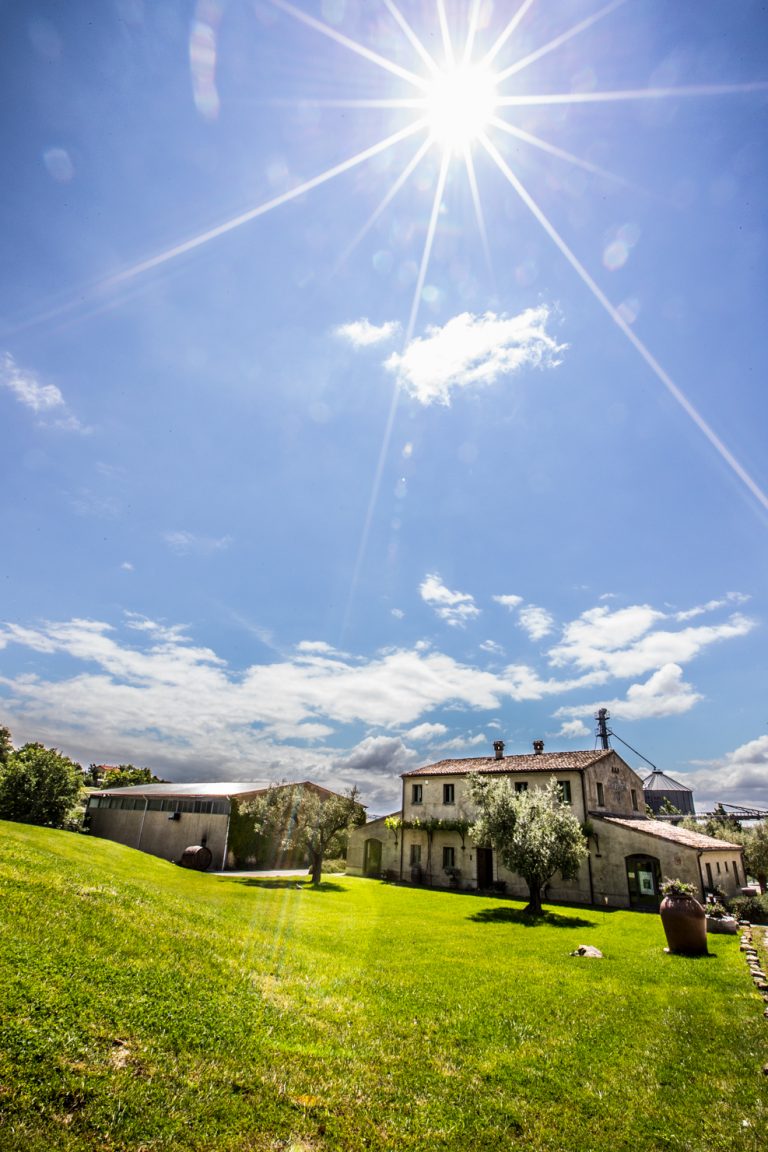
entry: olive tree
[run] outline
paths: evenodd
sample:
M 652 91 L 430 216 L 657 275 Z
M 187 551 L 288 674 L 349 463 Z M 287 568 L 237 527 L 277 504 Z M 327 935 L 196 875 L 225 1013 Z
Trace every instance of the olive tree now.
M 8 755 L 6 761 L 0 761 L 0 818 L 18 822 L 57 827 L 62 826 L 68 813 L 77 801 L 82 786 L 82 771 L 80 766 L 54 749 L 49 749 L 38 743 L 28 743 Z
M 504 866 L 524 879 L 529 891 L 528 914 L 539 915 L 542 909 L 542 888 L 558 871 L 564 880 L 575 879 L 580 865 L 587 855 L 585 836 L 577 819 L 568 805 L 563 802 L 557 781 L 553 777 L 544 788 L 515 792 L 511 781 L 505 777 L 493 779 L 477 773 L 470 780 L 470 794 L 477 808 L 478 816 L 470 831 L 473 841 L 480 845 L 490 845 L 497 851 Z
M 266 793 L 243 806 L 242 811 L 253 819 L 255 829 L 258 834 L 286 848 L 305 852 L 311 869 L 312 884 L 317 886 L 321 882 L 323 860 L 334 838 L 351 826 L 365 823 L 365 810 L 358 800 L 358 790 L 354 787 L 343 795 L 313 789 L 304 785 L 272 785 Z

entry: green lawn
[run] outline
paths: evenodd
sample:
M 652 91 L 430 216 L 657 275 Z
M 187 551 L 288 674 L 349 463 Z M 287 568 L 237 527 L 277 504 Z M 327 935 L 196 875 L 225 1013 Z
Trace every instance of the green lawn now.
M 526 924 L 518 904 L 502 900 L 387 886 L 375 881 L 332 877 L 317 891 L 303 884 L 202 876 L 97 839 L 0 823 L 0 1148 L 4 1152 L 97 1150 L 243 1152 L 266 1150 L 566 1150 L 570 1152 L 762 1150 L 768 1147 L 768 1025 L 735 938 L 711 937 L 711 958 L 688 959 L 666 956 L 657 916 L 551 907 L 543 923 Z M 582 942 L 599 946 L 605 960 L 571 959 L 569 952 Z

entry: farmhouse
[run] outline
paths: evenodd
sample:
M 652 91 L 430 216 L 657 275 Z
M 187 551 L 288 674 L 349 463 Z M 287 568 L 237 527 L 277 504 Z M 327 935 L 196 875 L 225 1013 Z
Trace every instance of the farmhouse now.
M 403 809 L 389 817 L 382 817 L 351 832 L 346 871 L 355 875 L 376 875 L 384 873 L 395 879 L 439 886 L 481 890 L 501 887 L 515 897 L 527 898 L 527 888 L 522 878 L 505 870 L 491 846 L 473 843 L 468 830 L 476 816 L 467 781 L 472 773 L 507 777 L 518 791 L 545 785 L 552 776 L 559 782 L 561 794 L 589 835 L 589 855 L 575 880 L 565 882 L 556 874 L 545 893 L 549 900 L 634 908 L 658 908 L 662 878 L 674 876 L 694 885 L 701 897 L 716 887 L 733 897 L 746 882 L 741 847 L 646 816 L 642 778 L 612 749 L 546 753 L 542 741 L 535 741 L 533 754 L 505 756 L 503 741 L 495 742 L 495 756 L 444 760 L 403 774 Z
M 218 783 L 153 784 L 94 791 L 89 798 L 85 822 L 91 834 L 118 842 L 170 861 L 179 862 L 187 849 L 197 845 L 207 848 L 211 855 L 210 866 L 216 869 L 255 867 L 264 868 L 302 866 L 305 860 L 296 858 L 279 843 L 268 842 L 254 834 L 252 822 L 241 813 L 241 805 L 265 793 L 270 785 L 265 782 L 216 782 Z M 334 794 L 312 782 L 282 786 L 312 792 L 326 798 Z

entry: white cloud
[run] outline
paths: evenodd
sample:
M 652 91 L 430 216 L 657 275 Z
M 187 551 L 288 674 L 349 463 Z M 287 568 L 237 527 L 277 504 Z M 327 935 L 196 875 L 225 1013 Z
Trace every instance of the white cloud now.
M 562 641 L 548 652 L 553 667 L 563 667 L 570 664 L 581 670 L 604 670 L 614 677 L 629 677 L 641 675 L 668 664 L 687 662 L 712 643 L 748 634 L 755 626 L 751 620 L 735 612 L 725 623 L 672 630 L 655 628 L 658 623 L 671 619 L 666 614 L 647 605 L 636 605 L 612 612 L 606 607 L 595 607 L 564 627 Z
M 520 606 L 523 602 L 523 597 L 512 594 L 507 594 L 503 595 L 496 595 L 492 597 L 492 600 L 507 608 L 511 611 Z
M 449 730 L 446 726 L 440 723 L 424 723 L 412 728 L 406 732 L 407 738 L 419 741 L 432 740 L 444 735 Z
M 195 534 L 184 530 L 166 532 L 163 538 L 171 550 L 180 555 L 209 555 L 227 548 L 233 543 L 232 537 L 228 535 L 221 537 L 208 537 Z
M 482 651 L 485 651 L 495 655 L 503 655 L 505 651 L 503 647 L 495 641 L 489 639 L 482 642 L 479 646 Z
M 762 808 L 768 808 L 768 735 L 763 735 L 741 745 L 721 758 L 711 762 L 704 768 L 686 774 L 686 784 L 695 789 L 697 809 L 706 811 L 718 802 L 751 805 Z
M 563 722 L 557 735 L 561 736 L 568 739 L 574 739 L 590 735 L 590 729 L 580 720 L 572 720 Z
M 18 368 L 10 354 L 4 354 L 0 371 L 0 383 L 14 393 L 19 402 L 36 413 L 45 412 L 65 406 L 64 398 L 59 388 L 51 384 L 41 385 L 32 374 Z
M 0 359 L 0 385 L 6 388 L 14 394 L 19 402 L 40 417 L 39 423 L 65 431 L 88 433 L 92 430 L 84 426 L 69 410 L 61 390 L 55 384 L 41 384 L 31 371 L 20 369 L 11 354 L 5 353 Z M 52 415 L 53 419 L 43 419 Z
M 400 332 L 400 322 L 392 321 L 376 326 L 366 318 L 362 319 L 338 326 L 334 331 L 335 335 L 347 341 L 356 348 L 370 347 L 391 340 Z
M 404 611 L 398 608 L 392 608 L 390 613 L 394 618 L 399 620 L 403 619 L 405 615 Z
M 481 315 L 462 313 L 449 320 L 443 327 L 430 326 L 425 336 L 413 339 L 402 354 L 393 352 L 384 365 L 407 391 L 424 405 L 435 403 L 449 404 L 452 392 L 459 389 L 492 385 L 500 378 L 528 367 L 553 367 L 560 363 L 559 354 L 565 349 L 545 332 L 551 312 L 544 306 L 528 309 L 516 316 L 487 312 Z
M 486 747 L 490 755 L 491 743 L 485 733 L 478 733 L 472 736 L 458 736 L 439 745 L 440 751 L 462 751 L 468 749 L 475 749 L 481 746 Z
M 520 610 L 518 624 L 528 635 L 531 640 L 539 640 L 553 631 L 554 625 L 554 618 L 548 611 L 538 606 L 530 605 Z
M 450 590 L 443 584 L 439 574 L 428 574 L 418 589 L 422 598 L 435 611 L 438 616 L 452 626 L 464 627 L 467 621 L 480 616 L 480 609 L 475 605 L 474 597 L 470 594 Z
M 702 698 L 677 660 L 664 659 L 648 668 L 625 691 L 614 688 L 595 700 L 596 687 L 627 676 L 623 668 L 644 664 L 677 643 L 694 656 L 709 643 L 744 634 L 751 622 L 670 631 L 669 618 L 646 605 L 611 614 L 611 621 L 591 610 L 566 627 L 569 674 L 551 665 L 552 675 L 522 662 L 486 668 L 458 660 L 423 641 L 362 656 L 339 651 L 322 640 L 303 640 L 287 656 L 273 648 L 265 662 L 234 669 L 209 648 L 196 644 L 185 627 L 128 613 L 119 628 L 98 620 L 76 619 L 30 626 L 14 623 L 0 625 L 0 649 L 12 645 L 47 657 L 32 674 L 26 659 L 21 674 L 0 676 L 0 702 L 14 736 L 54 744 L 84 762 L 139 762 L 175 779 L 236 779 L 308 777 L 346 784 L 351 780 L 344 735 L 354 725 L 348 744 L 368 732 L 358 749 L 381 766 L 371 773 L 380 803 L 398 791 L 382 763 L 403 764 L 412 754 L 401 741 L 435 741 L 448 733 L 438 709 L 500 717 L 510 705 L 555 698 L 562 737 L 583 737 L 597 707 L 606 706 L 618 721 L 684 714 Z M 448 619 L 461 623 L 479 612 L 471 595 L 447 589 L 435 574 L 421 585 L 426 602 Z M 764 745 L 734 752 L 727 764 L 756 778 Z M 457 738 L 445 748 L 480 745 L 481 734 Z M 566 695 L 581 690 L 590 702 L 563 706 Z M 496 722 L 481 719 L 486 733 Z M 451 728 L 469 730 L 466 720 Z
M 683 680 L 683 671 L 678 664 L 669 663 L 658 669 L 643 683 L 635 683 L 628 688 L 624 699 L 603 700 L 593 703 L 561 708 L 554 714 L 558 717 L 569 716 L 592 715 L 601 707 L 606 707 L 614 718 L 635 720 L 683 714 L 688 711 L 703 697 Z

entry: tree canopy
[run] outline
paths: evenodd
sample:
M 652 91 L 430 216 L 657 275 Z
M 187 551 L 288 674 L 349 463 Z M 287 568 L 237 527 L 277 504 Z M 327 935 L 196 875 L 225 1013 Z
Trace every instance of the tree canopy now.
M 85 783 L 90 787 L 105 789 L 111 789 L 146 784 L 164 782 L 158 777 L 154 776 L 149 768 L 135 766 L 131 764 L 122 764 L 117 766 L 105 765 L 100 765 L 92 763 L 84 774 Z
M 566 880 L 575 878 L 580 865 L 587 855 L 585 838 L 579 822 L 568 805 L 562 801 L 559 785 L 553 777 L 544 788 L 515 792 L 511 781 L 506 778 L 493 779 L 477 774 L 470 779 L 470 793 L 478 811 L 478 817 L 471 830 L 472 838 L 477 845 L 491 845 L 498 853 L 504 866 L 524 879 L 529 889 L 529 902 L 526 912 L 539 915 L 542 908 L 542 888 L 557 871 Z
M 0 759 L 0 818 L 18 822 L 57 827 L 62 825 L 67 814 L 77 801 L 82 785 L 82 771 L 80 766 L 54 749 L 49 749 L 38 743 L 28 743 L 7 755 L 5 760 Z
M 272 785 L 265 794 L 243 806 L 243 810 L 253 818 L 255 829 L 261 835 L 279 842 L 285 849 L 297 849 L 306 853 L 311 869 L 313 885 L 321 882 L 323 860 L 333 839 L 352 825 L 365 823 L 365 812 L 358 800 L 358 790 L 354 787 L 345 794 L 323 794 L 301 785 Z

